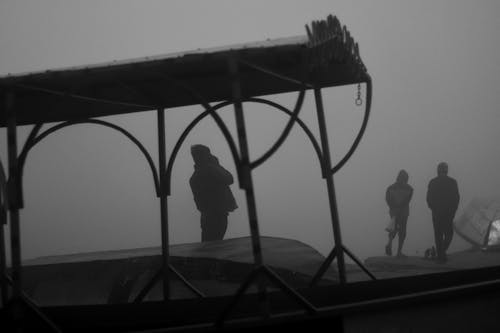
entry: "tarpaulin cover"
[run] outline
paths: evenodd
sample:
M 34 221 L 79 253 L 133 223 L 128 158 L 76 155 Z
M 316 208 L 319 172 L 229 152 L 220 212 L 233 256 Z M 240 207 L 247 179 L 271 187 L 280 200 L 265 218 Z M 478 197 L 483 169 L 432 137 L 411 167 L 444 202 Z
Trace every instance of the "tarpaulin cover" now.
M 161 247 L 118 250 L 45 257 L 24 261 L 24 291 L 40 305 L 108 304 L 131 302 L 152 278 L 161 266 Z M 250 237 L 244 237 L 219 241 L 172 245 L 170 249 L 170 264 L 197 288 L 209 297 L 233 294 L 253 268 L 253 257 Z M 261 245 L 265 263 L 293 288 L 305 287 L 324 260 L 324 256 L 310 246 L 295 240 L 269 237 L 261 237 Z M 170 274 L 172 297 L 177 299 L 197 297 L 180 281 Z M 157 283 L 144 300 L 160 300 L 162 296 L 161 283 Z M 337 276 L 335 269 L 331 268 L 326 272 L 322 283 L 334 283 Z M 257 290 L 253 287 L 250 292 Z
M 457 233 L 470 243 L 476 246 L 484 246 L 487 235 L 491 222 L 495 221 L 500 219 L 500 198 L 492 197 L 488 197 L 482 198 L 478 197 L 473 199 L 466 207 L 462 215 L 454 221 L 454 226 Z

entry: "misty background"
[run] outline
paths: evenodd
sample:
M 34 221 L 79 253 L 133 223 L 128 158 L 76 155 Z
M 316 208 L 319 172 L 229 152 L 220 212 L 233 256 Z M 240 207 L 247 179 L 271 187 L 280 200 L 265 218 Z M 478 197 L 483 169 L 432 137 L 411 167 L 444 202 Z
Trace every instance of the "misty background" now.
M 498 146 L 500 118 L 500 2 L 495 0 L 379 1 L 237 1 L 233 0 L 191 1 L 65 1 L 61 0 L 27 1 L 0 1 L 0 75 L 95 63 L 305 34 L 304 25 L 332 14 L 338 17 L 359 44 L 361 56 L 374 82 L 372 115 L 362 142 L 350 161 L 334 176 L 344 244 L 361 258 L 382 255 L 387 236 L 384 228 L 389 220 L 384 190 L 395 181 L 399 169 L 407 169 L 414 190 L 404 251 L 407 255 L 421 255 L 433 242 L 431 214 L 425 203 L 427 184 L 436 174 L 436 165 L 443 160 L 449 163 L 449 175 L 457 179 L 461 196 L 457 217 L 473 197 L 500 194 L 500 152 Z M 149 167 L 137 148 L 118 133 L 96 125 L 77 125 L 54 133 L 34 148 L 28 157 L 24 177 L 25 208 L 21 211 L 22 259 L 47 255 L 160 246 L 160 212 Z M 326 188 L 316 156 L 304 133 L 295 126 L 281 150 L 253 173 L 261 235 L 290 238 L 304 242 L 326 255 L 334 245 Z M 188 147 L 196 143 L 207 144 L 223 165 L 236 177 L 236 172 L 226 143 L 213 121 L 206 118 L 188 138 L 178 156 L 173 172 L 172 195 L 169 199 L 170 241 L 174 244 L 200 241 L 199 217 L 188 182 L 194 168 Z M 324 101 L 334 164 L 346 153 L 360 127 L 364 108 L 355 106 L 356 86 L 324 89 Z M 261 105 L 245 104 L 251 159 L 255 159 L 268 149 L 284 128 L 288 117 Z M 126 128 L 143 143 L 157 162 L 156 112 L 102 118 Z M 167 158 L 183 128 L 203 109 L 199 106 L 168 109 L 166 114 Z M 228 238 L 249 236 L 244 194 L 235 183 L 232 188 L 240 208 L 229 216 Z M 301 117 L 319 138 L 313 95 L 308 91 Z M 296 93 L 269 97 L 291 109 L 295 103 Z M 230 106 L 220 113 L 236 138 L 233 111 Z M 0 129 L 0 157 L 5 167 L 7 162 L 5 129 Z M 468 245 L 455 234 L 450 251 L 464 250 Z M 32 127 L 20 127 L 18 143 L 20 147 Z

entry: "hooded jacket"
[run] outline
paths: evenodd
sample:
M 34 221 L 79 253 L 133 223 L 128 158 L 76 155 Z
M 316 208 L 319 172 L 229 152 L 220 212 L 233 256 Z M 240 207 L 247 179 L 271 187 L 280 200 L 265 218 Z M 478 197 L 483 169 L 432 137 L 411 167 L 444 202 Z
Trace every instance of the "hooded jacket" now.
M 401 170 L 397 177 L 396 182 L 388 187 L 386 191 L 386 201 L 389 207 L 391 216 L 409 215 L 409 204 L 411 200 L 413 193 L 413 189 L 408 183 L 408 175 L 405 170 Z
M 218 163 L 218 160 L 215 156 L 211 155 L 195 159 L 194 172 L 190 179 L 190 185 L 194 198 L 195 203 L 198 210 L 203 213 L 212 212 L 228 212 L 233 211 L 238 207 L 229 186 L 234 182 L 232 175 Z

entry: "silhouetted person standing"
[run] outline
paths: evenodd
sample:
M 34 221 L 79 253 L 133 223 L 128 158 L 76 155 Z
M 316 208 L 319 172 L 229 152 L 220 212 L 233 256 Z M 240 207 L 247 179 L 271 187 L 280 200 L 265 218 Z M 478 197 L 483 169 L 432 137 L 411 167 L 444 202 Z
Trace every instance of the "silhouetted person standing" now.
M 432 216 L 435 238 L 437 257 L 439 262 L 446 262 L 446 252 L 453 238 L 453 220 L 458 207 L 460 197 L 456 180 L 448 176 L 448 165 L 442 161 L 437 168 L 438 176 L 434 178 L 429 182 L 427 194 L 427 203 L 432 212 Z
M 220 165 L 217 158 L 211 154 L 209 148 L 203 145 L 192 145 L 191 152 L 194 162 L 194 172 L 190 179 L 190 185 L 194 196 L 194 200 L 197 208 L 201 213 L 202 242 L 218 240 L 222 240 L 227 229 L 228 219 L 228 213 L 236 209 L 237 205 L 233 195 L 229 187 L 233 182 L 233 178 L 230 172 L 229 172 Z
M 396 235 L 398 235 L 398 245 L 397 256 L 400 257 L 404 256 L 402 252 L 402 248 L 406 237 L 406 228 L 409 215 L 409 204 L 413 194 L 413 188 L 408 183 L 409 176 L 405 170 L 400 170 L 397 177 L 396 182 L 389 186 L 386 191 L 386 201 L 389 207 L 389 213 L 391 217 L 395 219 L 395 226 L 393 230 L 389 231 L 388 242 L 385 249 L 386 255 L 392 255 L 392 242 Z

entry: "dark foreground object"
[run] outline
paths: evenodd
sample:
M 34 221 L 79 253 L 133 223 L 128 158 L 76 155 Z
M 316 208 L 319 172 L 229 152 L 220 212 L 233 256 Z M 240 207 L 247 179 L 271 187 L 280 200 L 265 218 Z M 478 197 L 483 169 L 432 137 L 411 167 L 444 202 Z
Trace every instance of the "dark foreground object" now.
M 79 332 L 102 331 L 113 332 L 136 331 L 212 331 L 216 330 L 250 332 L 260 328 L 270 328 L 281 331 L 290 328 L 314 332 L 326 326 L 332 332 L 385 332 L 389 331 L 406 332 L 473 332 L 497 332 L 500 321 L 500 268 L 492 267 L 456 272 L 451 272 L 353 283 L 345 285 L 326 286 L 299 290 L 318 310 L 317 314 L 308 315 L 280 291 L 269 293 L 272 316 L 265 320 L 261 318 L 256 294 L 245 295 L 223 327 L 215 327 L 214 322 L 231 297 L 215 297 L 200 299 L 186 299 L 167 302 L 149 302 L 138 304 L 42 307 L 41 311 L 64 332 Z M 42 324 L 30 310 L 24 309 L 23 325 L 25 329 L 39 332 Z M 10 324 L 5 308 L 2 312 L 3 328 Z

